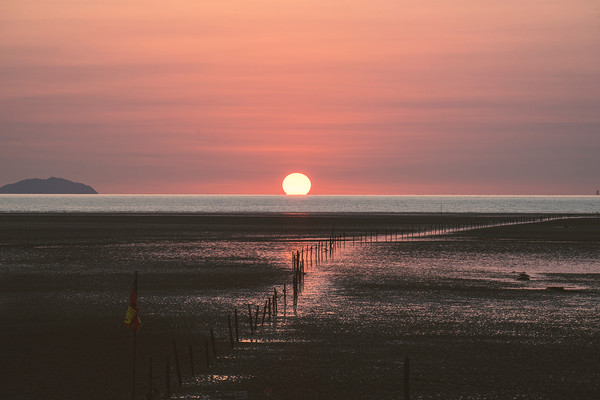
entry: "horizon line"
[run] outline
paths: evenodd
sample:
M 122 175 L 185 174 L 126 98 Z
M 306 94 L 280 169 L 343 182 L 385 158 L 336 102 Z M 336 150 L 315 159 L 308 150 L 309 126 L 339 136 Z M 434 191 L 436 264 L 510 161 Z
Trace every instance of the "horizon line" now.
M 273 194 L 229 193 L 102 193 L 90 194 L 64 193 L 60 194 L 56 193 L 0 193 L 0 196 L 37 196 L 41 195 L 50 196 L 141 196 L 241 196 L 288 197 L 293 198 L 316 197 L 324 197 L 333 196 L 340 197 L 344 196 L 349 197 L 441 197 L 540 197 L 595 197 L 599 194 L 503 194 L 358 194 L 313 194 L 299 195 Z

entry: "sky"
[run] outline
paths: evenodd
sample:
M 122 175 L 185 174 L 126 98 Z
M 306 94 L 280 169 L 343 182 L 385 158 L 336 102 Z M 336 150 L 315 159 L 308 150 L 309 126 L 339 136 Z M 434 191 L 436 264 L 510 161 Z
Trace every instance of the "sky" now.
M 281 194 L 281 181 L 290 172 L 303 172 L 313 180 L 311 194 L 594 194 L 600 187 L 600 3 L 596 0 L 367 0 L 170 0 L 3 0 L 0 4 L 0 186 L 27 178 L 56 176 L 89 184 L 102 193 Z

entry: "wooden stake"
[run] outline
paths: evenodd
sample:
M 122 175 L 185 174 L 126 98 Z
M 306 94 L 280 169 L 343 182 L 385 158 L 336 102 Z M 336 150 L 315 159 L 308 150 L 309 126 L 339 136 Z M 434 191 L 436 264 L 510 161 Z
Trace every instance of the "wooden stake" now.
M 409 358 L 405 356 L 404 363 L 404 400 L 410 400 L 409 383 L 409 377 L 410 373 L 409 368 Z
M 205 339 L 205 355 L 206 367 L 209 368 L 210 368 L 210 361 L 209 348 L 209 344 L 207 339 Z
M 182 385 L 182 380 L 180 367 L 178 355 L 176 347 L 176 344 L 174 338 L 172 341 L 174 354 L 176 371 L 178 378 L 178 383 L 181 388 Z
M 135 395 L 136 375 L 136 332 L 134 328 L 133 335 L 133 356 L 132 377 L 132 400 L 135 400 Z M 137 270 L 136 272 L 136 282 L 137 280 Z
M 212 327 L 210 330 L 210 331 L 211 340 L 212 344 L 213 353 L 215 360 L 218 356 L 216 349 L 216 343 L 214 333 Z
M 170 373 L 170 364 L 168 356 L 166 359 L 165 370 L 165 376 L 166 392 L 167 396 L 170 396 L 171 394 Z
M 267 302 L 268 306 L 268 313 L 269 321 L 273 320 L 272 319 L 271 314 L 271 309 L 272 305 L 271 302 L 271 298 L 268 298 Z
M 195 371 L 194 362 L 192 345 L 190 343 L 189 348 L 189 355 L 190 359 L 191 373 L 192 377 L 194 377 L 196 376 Z
M 255 321 L 255 329 L 256 331 L 258 327 L 259 313 L 260 309 L 259 311 L 260 306 L 258 305 L 256 306 Z
M 153 370 L 152 372 L 153 366 L 152 357 L 150 357 L 149 360 L 149 388 L 147 396 L 148 400 L 152 400 L 153 398 Z
M 238 319 L 237 308 L 234 309 L 234 314 L 235 330 L 236 342 L 239 343 L 239 334 L 238 323 Z
M 231 348 L 233 349 L 234 347 L 233 331 L 232 326 L 231 316 L 232 315 L 228 314 L 228 321 L 229 335 Z
M 136 332 L 137 334 L 135 327 L 133 330 L 133 353 L 132 362 L 133 360 L 132 367 L 132 400 L 135 400 L 136 394 L 135 396 L 136 382 Z M 133 289 L 136 297 L 137 297 L 137 289 L 138 273 L 137 269 L 134 274 L 134 285 Z M 133 318 L 137 318 L 137 314 L 136 316 Z
M 252 336 L 254 333 L 253 320 L 252 315 L 251 306 L 249 303 L 248 305 L 249 319 L 249 323 Z
M 284 317 L 286 317 L 287 309 L 287 295 L 286 284 L 284 284 L 283 292 L 284 304 Z
M 264 308 L 263 309 L 263 313 L 262 317 L 261 326 L 264 325 L 265 320 L 267 311 L 268 303 L 268 302 L 269 301 L 265 300 Z

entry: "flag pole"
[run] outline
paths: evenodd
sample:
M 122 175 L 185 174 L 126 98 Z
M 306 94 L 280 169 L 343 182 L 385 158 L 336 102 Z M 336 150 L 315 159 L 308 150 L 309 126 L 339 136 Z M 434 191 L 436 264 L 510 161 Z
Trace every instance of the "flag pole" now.
M 136 334 L 137 329 L 133 329 L 133 353 L 132 376 L 132 400 L 135 400 L 135 395 L 136 373 Z M 134 277 L 134 290 L 136 294 L 136 298 L 137 296 L 137 276 L 138 272 L 136 269 Z

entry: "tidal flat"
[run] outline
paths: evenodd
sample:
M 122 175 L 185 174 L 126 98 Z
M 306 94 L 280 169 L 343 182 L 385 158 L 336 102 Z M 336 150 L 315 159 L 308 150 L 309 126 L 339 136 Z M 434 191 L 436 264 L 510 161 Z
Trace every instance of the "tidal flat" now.
M 150 385 L 149 368 L 152 357 L 152 399 L 166 398 L 166 359 L 168 363 L 172 398 L 333 399 L 397 399 L 403 397 L 405 358 L 410 358 L 410 397 L 418 399 L 592 399 L 600 392 L 600 217 L 575 216 L 538 222 L 535 215 L 481 214 L 17 214 L 0 214 L 1 363 L 3 397 L 13 399 L 130 399 L 132 388 L 132 334 L 123 324 L 134 272 L 139 271 L 138 300 L 142 325 L 136 339 L 136 399 L 148 398 Z M 335 252 L 308 259 L 294 308 L 291 252 L 329 240 L 340 237 Z M 264 303 L 277 290 L 279 297 L 277 318 L 262 320 Z M 238 341 L 232 350 L 227 322 L 238 310 Z M 252 334 L 248 321 L 248 303 L 254 316 L 258 305 L 260 324 Z M 216 359 L 210 343 L 209 366 L 205 363 L 211 328 L 216 338 Z M 182 385 L 178 384 L 173 342 L 178 353 Z M 518 280 L 521 271 L 530 279 Z M 448 227 L 465 227 L 455 233 Z M 481 227 L 482 222 L 501 226 Z M 191 371 L 190 347 L 195 372 Z

